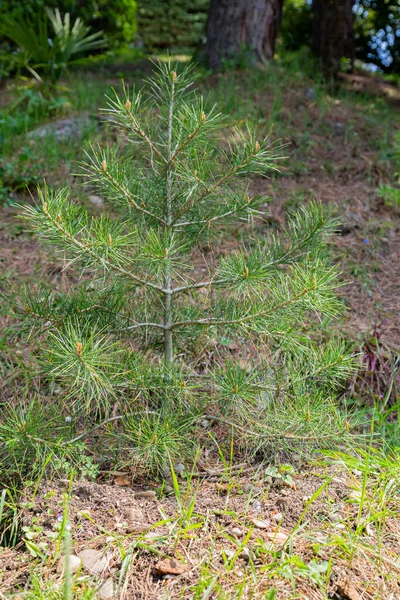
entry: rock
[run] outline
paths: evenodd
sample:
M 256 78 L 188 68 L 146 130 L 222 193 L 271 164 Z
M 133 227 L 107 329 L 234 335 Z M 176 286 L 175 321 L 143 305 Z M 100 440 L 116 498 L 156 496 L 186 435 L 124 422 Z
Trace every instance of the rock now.
M 93 194 L 92 194 L 88 196 L 88 198 L 89 202 L 98 207 L 102 207 L 104 203 L 102 198 L 100 196 Z
M 86 130 L 92 126 L 92 120 L 89 115 L 74 118 L 64 119 L 48 123 L 29 132 L 27 137 L 31 139 L 42 139 L 49 135 L 53 135 L 59 141 L 64 141 L 79 140 L 83 135 L 85 130 Z
M 252 522 L 255 527 L 261 529 L 268 529 L 270 526 L 270 522 L 266 520 L 252 519 Z
M 106 600 L 113 597 L 116 593 L 117 589 L 117 587 L 113 579 L 111 578 L 107 578 L 98 589 L 96 595 L 103 600 Z
M 285 533 L 281 530 L 274 532 L 266 532 L 267 537 L 275 544 L 278 545 L 284 545 L 286 542 L 289 536 L 287 533 Z
M 278 523 L 280 523 L 282 521 L 283 517 L 282 513 L 278 512 L 273 515 L 273 520 Z
M 75 574 L 80 568 L 82 564 L 81 558 L 75 555 L 69 555 L 69 566 L 70 572 L 71 574 Z M 65 566 L 66 558 L 67 557 L 63 556 L 59 559 L 56 570 L 58 574 L 61 574 L 65 572 Z
M 77 554 L 82 561 L 82 564 L 85 569 L 90 572 L 94 574 L 103 574 L 107 569 L 109 565 L 110 561 L 110 556 L 99 551 L 92 549 L 86 549 Z
M 239 558 L 240 558 L 246 561 L 249 561 L 251 555 L 249 550 L 247 547 L 243 547 L 241 553 L 240 551 Z
M 210 421 L 205 419 L 201 421 L 200 424 L 203 428 L 205 428 L 209 427 Z
M 252 509 L 256 512 L 260 512 L 262 508 L 262 504 L 261 501 L 257 500 L 255 500 L 252 505 Z
M 241 537 L 243 534 L 242 530 L 240 528 L 236 527 L 234 527 L 231 531 L 232 535 L 236 537 Z
M 126 520 L 130 523 L 143 523 L 145 519 L 143 513 L 138 507 L 134 506 L 125 506 L 123 509 L 123 515 Z
M 314 88 L 313 87 L 309 87 L 305 89 L 305 94 L 306 98 L 312 101 L 316 101 L 317 99 L 317 94 Z
M 143 491 L 139 491 L 135 492 L 135 498 L 143 498 L 156 499 L 156 492 L 152 490 L 147 490 Z
M 158 576 L 171 575 L 180 575 L 184 573 L 188 568 L 188 566 L 172 558 L 170 559 L 163 559 L 158 562 L 153 568 L 153 573 Z
M 303 496 L 302 500 L 303 504 L 307 504 L 311 500 L 312 496 L 308 495 L 309 496 Z
M 185 467 L 183 463 L 178 463 L 175 467 L 175 472 L 180 474 L 185 472 Z

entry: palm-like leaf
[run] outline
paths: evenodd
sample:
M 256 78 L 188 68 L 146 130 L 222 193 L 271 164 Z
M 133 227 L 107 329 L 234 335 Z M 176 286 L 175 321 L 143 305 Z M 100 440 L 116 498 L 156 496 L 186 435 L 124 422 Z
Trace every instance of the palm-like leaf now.
M 79 18 L 72 23 L 68 12 L 62 17 L 59 10 L 46 9 L 46 15 L 40 16 L 35 24 L 25 20 L 21 17 L 6 16 L 0 25 L 0 35 L 6 36 L 18 47 L 22 57 L 22 64 L 39 80 L 50 81 L 56 83 L 71 62 L 72 56 L 103 47 L 106 43 L 101 31 L 89 34 L 90 28 L 83 23 Z M 53 31 L 53 36 L 49 30 L 49 22 Z

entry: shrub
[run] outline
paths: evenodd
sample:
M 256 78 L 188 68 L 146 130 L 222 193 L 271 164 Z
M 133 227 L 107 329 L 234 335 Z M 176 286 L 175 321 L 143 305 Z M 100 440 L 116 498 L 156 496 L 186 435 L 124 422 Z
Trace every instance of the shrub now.
M 118 146 L 94 149 L 85 168 L 89 182 L 106 198 L 112 213 L 93 218 L 79 205 L 69 200 L 69 190 L 39 189 L 39 204 L 23 209 L 31 229 L 69 264 L 80 265 L 85 275 L 81 288 L 71 295 L 27 290 L 21 302 L 27 326 L 44 335 L 43 370 L 62 384 L 73 406 L 106 415 L 115 401 L 124 415 L 140 410 L 156 412 L 164 419 L 178 412 L 194 418 L 212 410 L 215 418 L 227 419 L 240 434 L 254 438 L 259 446 L 278 442 L 323 444 L 342 438 L 348 428 L 332 397 L 354 365 L 342 341 L 312 342 L 313 318 L 338 316 L 343 306 L 333 293 L 339 284 L 337 270 L 330 264 L 327 240 L 338 222 L 317 202 L 293 214 L 281 236 L 272 233 L 258 241 L 249 232 L 268 198 L 249 194 L 248 175 L 275 172 L 282 150 L 267 137 L 260 141 L 253 126 L 234 127 L 221 148 L 216 134 L 226 133 L 226 119 L 215 106 L 208 107 L 191 89 L 194 78 L 190 66 L 178 73 L 170 64 L 159 66 L 147 90 L 109 99 L 106 112 L 129 142 L 125 153 Z M 226 237 L 235 222 L 248 229 L 244 242 L 228 254 L 210 250 L 222 230 Z M 213 348 L 220 338 L 243 348 L 241 363 L 223 355 L 222 345 L 209 361 L 199 360 L 198 347 Z
M 19 65 L 27 69 L 37 81 L 45 86 L 56 84 L 74 58 L 78 55 L 104 46 L 101 32 L 89 33 L 89 28 L 79 19 L 72 23 L 68 12 L 62 17 L 58 9 L 54 11 L 46 9 L 46 18 L 39 17 L 36 24 L 25 20 L 22 16 L 13 17 L 9 15 L 4 18 L 0 27 L 0 32 L 14 42 L 18 46 L 17 59 Z M 51 24 L 51 32 L 48 28 Z
M 25 0 L 18 2 L 11 0 L 0 0 L 0 14 L 15 17 L 21 17 L 24 21 L 37 19 L 37 15 L 44 14 L 46 8 L 57 9 L 62 13 L 69 13 L 74 22 L 78 17 L 91 28 L 104 31 L 110 46 L 132 42 L 136 32 L 136 0 L 114 0 L 110 2 L 103 0 Z

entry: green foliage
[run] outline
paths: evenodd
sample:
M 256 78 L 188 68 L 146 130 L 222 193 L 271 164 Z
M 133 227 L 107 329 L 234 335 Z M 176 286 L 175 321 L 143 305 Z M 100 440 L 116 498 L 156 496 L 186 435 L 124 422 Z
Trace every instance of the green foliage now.
M 145 50 L 149 52 L 164 50 L 174 52 L 191 51 L 200 43 L 205 31 L 209 0 L 167 0 L 150 0 L 146 2 L 139 0 L 137 6 L 138 31 Z
M 18 65 L 28 70 L 39 83 L 55 85 L 75 56 L 104 46 L 104 41 L 101 37 L 101 32 L 89 34 L 90 29 L 78 18 L 72 23 L 68 12 L 62 17 L 58 9 L 54 10 L 46 9 L 47 18 L 39 16 L 36 23 L 27 21 L 25 17 L 6 15 L 0 27 L 0 33 L 10 39 L 18 48 L 16 58 Z M 50 33 L 49 24 L 51 25 L 52 33 Z
M 2 15 L 9 15 L 13 17 L 21 18 L 26 21 L 36 20 L 37 15 L 44 14 L 45 8 L 57 9 L 62 13 L 70 13 L 72 22 L 78 18 L 95 30 L 103 30 L 106 36 L 110 46 L 117 44 L 132 42 L 136 32 L 136 0 L 114 0 L 110 2 L 103 0 L 24 0 L 17 2 L 10 0 L 0 0 L 0 11 Z
M 383 71 L 395 73 L 400 73 L 400 6 L 398 2 L 387 0 L 358 0 L 356 7 L 355 29 L 356 47 L 356 56 L 367 63 L 373 64 Z
M 156 414 L 146 413 L 142 415 L 127 416 L 122 423 L 123 430 L 116 433 L 116 438 L 119 448 L 120 459 L 122 468 L 130 467 L 136 475 L 146 475 L 163 478 L 169 471 L 171 466 L 184 461 L 191 454 L 190 450 L 194 443 L 190 438 L 191 429 L 193 429 L 193 419 L 187 416 L 176 414 Z
M 297 50 L 304 46 L 309 47 L 311 43 L 312 29 L 312 20 L 311 3 L 300 0 L 286 0 L 283 4 L 282 20 L 279 32 L 279 37 L 284 47 L 284 50 Z
M 6 486 L 19 485 L 28 479 L 33 480 L 47 474 L 62 476 L 68 475 L 72 471 L 87 476 L 94 476 L 96 470 L 91 460 L 84 451 L 84 446 L 80 444 L 70 445 L 64 441 L 73 433 L 69 418 L 65 419 L 61 413 L 37 401 L 33 401 L 29 404 L 20 403 L 17 407 L 3 407 L 0 419 L 0 469 L 1 477 L 0 484 Z
M 195 418 L 201 406 L 218 405 L 228 418 L 230 414 L 241 431 L 252 433 L 260 447 L 277 438 L 324 444 L 345 434 L 347 427 L 331 395 L 353 368 L 353 360 L 340 340 L 315 346 L 308 330 L 314 318 L 338 316 L 343 306 L 334 293 L 339 284 L 337 270 L 330 264 L 327 240 L 338 224 L 327 209 L 314 202 L 290 216 L 286 229 L 279 236 L 271 233 L 258 242 L 254 240 L 227 255 L 201 259 L 208 276 L 204 277 L 195 260 L 199 248 L 211 245 L 223 228 L 227 236 L 231 225 L 239 220 L 249 232 L 267 198 L 249 195 L 248 175 L 276 172 L 282 149 L 267 136 L 259 138 L 252 124 L 227 129 L 227 120 L 215 106 L 209 106 L 191 90 L 194 79 L 190 66 L 177 73 L 171 64 L 160 64 L 145 93 L 136 90 L 109 98 L 106 112 L 129 142 L 125 152 L 118 147 L 93 149 L 84 168 L 89 182 L 106 199 L 113 212 L 94 218 L 70 199 L 68 190 L 39 189 L 39 204 L 23 209 L 32 231 L 68 264 L 79 265 L 84 275 L 82 286 L 69 296 L 40 289 L 36 295 L 29 289 L 19 299 L 27 330 L 43 334 L 42 370 L 63 384 L 70 403 L 105 415 L 114 399 L 130 414 L 134 397 L 136 407 L 164 413 L 179 410 Z M 221 335 L 244 345 L 250 340 L 260 348 L 260 358 L 248 356 L 246 366 L 222 362 L 201 372 L 193 367 L 193 341 L 201 338 L 206 346 Z M 147 453 L 154 428 L 164 432 L 162 422 L 148 420 L 147 425 L 130 423 L 132 433 Z M 225 135 L 224 145 L 217 143 L 220 133 Z
M 400 189 L 391 185 L 387 184 L 379 184 L 378 191 L 379 195 L 387 206 L 400 210 Z

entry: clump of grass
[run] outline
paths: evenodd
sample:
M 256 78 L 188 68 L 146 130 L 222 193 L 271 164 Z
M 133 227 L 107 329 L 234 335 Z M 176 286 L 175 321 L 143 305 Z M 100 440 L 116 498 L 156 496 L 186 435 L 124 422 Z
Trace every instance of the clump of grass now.
M 122 430 L 116 434 L 118 440 L 120 460 L 124 467 L 129 467 L 137 475 L 146 475 L 163 478 L 170 471 L 170 466 L 185 462 L 187 458 L 192 458 L 194 453 L 193 434 L 193 419 L 187 416 L 169 413 L 163 414 L 148 414 L 127 416 L 122 423 Z
M 83 444 L 79 443 L 69 444 L 68 439 L 71 435 L 71 427 L 61 412 L 57 411 L 36 400 L 31 402 L 3 408 L 0 415 L 0 484 L 7 486 L 18 486 L 29 480 L 40 478 L 44 473 L 55 476 L 60 476 L 68 474 L 73 471 L 89 477 L 95 475 L 96 470 L 92 461 L 87 455 Z

